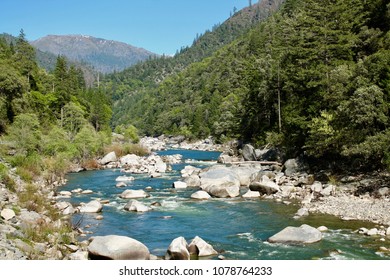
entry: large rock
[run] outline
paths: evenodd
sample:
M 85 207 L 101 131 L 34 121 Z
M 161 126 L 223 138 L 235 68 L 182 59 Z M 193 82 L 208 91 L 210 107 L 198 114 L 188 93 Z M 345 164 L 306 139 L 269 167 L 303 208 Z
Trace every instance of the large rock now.
M 194 193 L 191 196 L 192 199 L 205 200 L 207 200 L 211 198 L 211 197 L 207 192 L 203 191 L 198 191 Z
M 15 212 L 11 209 L 3 209 L 0 214 L 3 219 L 7 221 L 10 220 L 15 217 Z
M 248 144 L 245 144 L 242 149 L 242 155 L 245 161 L 255 161 L 257 160 L 255 150 L 253 146 Z
M 135 178 L 131 176 L 119 176 L 116 178 L 116 182 L 131 182 L 135 180 Z
M 257 191 L 253 191 L 249 190 L 244 194 L 241 196 L 244 198 L 259 198 L 261 196 L 259 192 Z
M 128 211 L 143 212 L 147 212 L 151 210 L 152 208 L 149 207 L 138 201 L 134 200 L 133 200 L 129 202 L 124 206 L 124 209 Z
M 143 190 L 134 190 L 128 189 L 130 190 L 126 190 L 120 194 L 120 198 L 126 199 L 130 199 L 145 198 L 149 196 L 149 194 Z
M 284 171 L 285 175 L 290 176 L 305 170 L 306 168 L 305 164 L 298 158 L 294 159 L 291 159 L 287 160 L 284 164 Z
M 36 212 L 34 211 L 22 211 L 19 216 L 20 223 L 20 227 L 23 229 L 29 228 L 33 228 L 37 226 L 39 222 L 44 220 L 42 216 Z
M 116 162 L 117 161 L 117 157 L 115 152 L 110 152 L 101 159 L 100 162 L 103 165 L 105 165 L 112 162 Z
M 197 236 L 196 236 L 189 245 L 188 248 L 189 253 L 192 255 L 196 255 L 200 257 L 204 257 L 208 256 L 217 255 L 218 253 L 211 245 L 206 242 L 201 238 Z
M 187 187 L 187 183 L 179 181 L 177 181 L 173 183 L 173 188 L 178 189 L 186 189 Z
M 231 169 L 224 167 L 216 166 L 211 168 L 205 172 L 200 174 L 201 180 L 201 188 L 210 194 L 217 197 L 224 198 L 231 197 L 235 197 L 239 196 L 240 181 L 235 173 Z
M 129 237 L 112 235 L 106 236 L 100 236 L 94 237 L 92 242 L 88 246 L 89 257 L 92 259 L 100 259 L 123 260 L 149 260 L 150 256 L 150 253 L 148 249 L 145 245 L 138 241 Z
M 261 168 L 260 164 L 258 168 L 257 168 L 245 166 L 239 166 L 231 167 L 231 169 L 237 177 L 239 179 L 241 187 L 242 186 L 246 186 L 246 187 L 250 185 L 252 175 L 258 172 L 262 169 Z
M 133 166 L 137 166 L 140 165 L 140 157 L 136 155 L 132 154 L 131 154 L 124 156 L 120 158 L 120 162 L 122 166 L 125 165 L 129 166 L 129 167 Z
M 299 243 L 308 244 L 317 242 L 322 239 L 322 233 L 317 229 L 305 224 L 299 227 L 290 227 L 292 226 L 287 227 L 278 233 L 268 239 L 269 242 L 274 243 Z
M 190 176 L 185 178 L 184 181 L 187 185 L 189 187 L 200 187 L 201 185 L 201 180 L 199 176 L 194 174 Z
M 168 260 L 190 260 L 190 254 L 187 248 L 189 246 L 184 238 L 185 237 L 178 237 L 172 241 L 165 255 L 165 259 Z
M 251 182 L 250 186 L 249 186 L 251 191 L 256 191 L 261 193 L 262 194 L 269 194 L 267 195 L 273 194 L 279 191 L 280 189 L 278 185 L 270 179 L 269 178 L 269 177 L 264 175 L 261 179 L 260 181 Z
M 95 200 L 92 201 L 86 204 L 82 205 L 81 206 L 79 210 L 82 213 L 98 213 L 102 211 L 103 206 L 99 201 Z

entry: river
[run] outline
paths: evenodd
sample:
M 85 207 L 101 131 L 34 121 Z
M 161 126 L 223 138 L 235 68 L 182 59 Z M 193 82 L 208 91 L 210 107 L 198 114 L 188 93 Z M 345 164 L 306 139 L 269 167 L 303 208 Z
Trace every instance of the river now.
M 296 202 L 289 205 L 260 199 L 246 200 L 242 198 L 226 199 L 214 198 L 207 201 L 194 201 L 189 196 L 197 190 L 192 189 L 176 190 L 172 189 L 172 183 L 180 179 L 180 170 L 187 165 L 206 167 L 215 163 L 220 153 L 182 150 L 171 150 L 158 153 L 162 155 L 182 153 L 184 162 L 173 166 L 173 172 L 168 173 L 161 178 L 151 178 L 146 175 L 134 175 L 135 179 L 128 188 L 137 189 L 153 188 L 149 197 L 141 200 L 146 206 L 158 201 L 162 206 L 156 207 L 152 211 L 144 213 L 127 212 L 122 209 L 127 201 L 117 196 L 125 190 L 116 188 L 115 179 L 122 174 L 118 169 L 85 172 L 67 175 L 68 183 L 61 189 L 70 191 L 77 188 L 88 189 L 95 192 L 91 195 L 74 195 L 68 200 L 75 205 L 98 198 L 111 201 L 103 207 L 103 220 L 95 220 L 97 214 L 74 214 L 73 219 L 74 224 L 80 222 L 82 229 L 92 232 L 83 239 L 98 235 L 122 235 L 134 238 L 145 244 L 154 255 L 163 256 L 172 240 L 182 235 L 189 242 L 197 235 L 209 243 L 227 259 L 255 260 L 262 259 L 278 260 L 335 259 L 389 259 L 389 255 L 378 253 L 380 246 L 390 247 L 390 240 L 380 241 L 378 237 L 368 237 L 352 232 L 361 227 L 373 227 L 373 225 L 361 222 L 343 221 L 335 217 L 326 215 L 312 215 L 298 220 L 292 219 L 299 206 Z M 268 244 L 267 239 L 287 226 L 299 226 L 305 223 L 315 227 L 324 225 L 330 229 L 324 233 L 323 241 L 310 245 L 286 245 Z

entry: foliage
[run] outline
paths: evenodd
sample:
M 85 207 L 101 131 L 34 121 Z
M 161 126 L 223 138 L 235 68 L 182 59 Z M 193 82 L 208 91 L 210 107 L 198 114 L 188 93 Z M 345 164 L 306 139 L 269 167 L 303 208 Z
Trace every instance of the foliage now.
M 390 121 L 390 96 L 389 7 L 387 1 L 341 0 L 288 0 L 280 11 L 242 35 L 238 39 L 199 59 L 179 72 L 168 71 L 171 75 L 163 75 L 165 65 L 180 58 L 151 61 L 110 77 L 106 81 L 114 93 L 116 123 L 131 123 L 143 133 L 150 135 L 169 134 L 182 134 L 190 138 L 201 138 L 211 135 L 220 140 L 239 138 L 261 144 L 269 143 L 284 147 L 289 157 L 304 153 L 313 158 L 335 161 L 362 162 L 366 165 L 385 166 L 389 155 L 385 137 Z M 180 64 L 172 64 L 181 70 Z M 124 97 L 125 93 L 131 93 L 129 97 Z

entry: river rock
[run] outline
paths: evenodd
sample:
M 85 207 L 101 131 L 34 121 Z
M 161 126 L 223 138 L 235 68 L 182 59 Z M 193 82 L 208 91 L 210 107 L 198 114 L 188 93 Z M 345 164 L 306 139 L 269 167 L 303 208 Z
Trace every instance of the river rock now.
M 261 197 L 260 193 L 257 191 L 253 191 L 249 190 L 244 194 L 241 196 L 244 198 L 257 198 Z
M 173 188 L 178 189 L 185 189 L 187 188 L 187 184 L 185 182 L 177 181 L 173 183 Z
M 115 151 L 111 152 L 106 155 L 100 160 L 100 164 L 105 165 L 106 165 L 112 162 L 116 162 L 117 161 L 117 157 L 115 152 L 113 152 Z
M 133 200 L 129 202 L 124 206 L 124 209 L 128 211 L 143 212 L 147 212 L 153 209 L 149 207 L 138 201 L 134 200 Z
M 190 176 L 185 178 L 184 181 L 187 185 L 189 187 L 200 187 L 201 185 L 201 180 L 199 176 L 194 174 Z
M 3 209 L 0 214 L 3 219 L 7 221 L 10 220 L 15 217 L 16 214 L 15 213 L 12 209 Z
M 311 192 L 317 193 L 321 193 L 323 191 L 323 187 L 321 182 L 316 181 L 316 182 L 313 183 L 310 187 L 310 189 L 313 191 Z
M 98 201 L 96 200 L 94 200 L 90 202 L 81 206 L 79 210 L 82 213 L 98 213 L 102 211 L 103 205 Z
M 203 191 L 198 191 L 194 193 L 191 196 L 192 199 L 205 200 L 210 199 L 211 197 L 207 192 Z
M 76 211 L 72 204 L 68 203 L 68 206 L 62 210 L 62 214 L 65 215 L 71 215 L 75 213 Z
M 284 171 L 285 175 L 290 176 L 291 176 L 305 169 L 304 164 L 298 159 L 288 159 L 284 164 Z
M 58 193 L 62 196 L 68 197 L 72 196 L 72 193 L 69 191 L 61 191 Z
M 193 166 L 187 165 L 189 166 L 185 166 L 184 169 L 181 170 L 181 173 L 183 178 L 190 177 L 192 175 L 199 175 L 199 174 L 201 170 L 200 168 L 197 168 Z
M 130 182 L 135 180 L 135 178 L 131 176 L 120 176 L 116 178 L 116 181 L 119 182 Z
M 79 250 L 79 251 L 72 253 L 69 255 L 69 260 L 88 260 L 88 253 L 87 251 L 83 251 Z
M 245 144 L 242 149 L 242 155 L 245 161 L 255 161 L 257 160 L 254 147 L 253 146 L 249 144 Z
M 261 170 L 261 166 L 259 165 L 257 168 L 244 166 L 236 166 L 231 168 L 231 169 L 236 175 L 240 182 L 240 185 L 243 186 L 247 187 L 249 186 L 251 181 L 252 175 L 260 171 Z
M 331 196 L 334 192 L 334 190 L 337 188 L 333 185 L 325 185 L 322 191 L 321 190 L 321 195 L 327 197 L 327 196 Z
M 184 238 L 185 237 L 178 237 L 172 241 L 165 255 L 165 259 L 168 260 L 190 260 L 190 254 L 187 248 L 189 246 Z
M 116 185 L 117 188 L 122 188 L 127 187 L 127 184 L 124 182 L 118 182 Z
M 366 234 L 368 236 L 374 236 L 378 235 L 379 232 L 377 228 L 373 228 L 369 230 L 368 230 Z
M 274 243 L 299 243 L 308 244 L 317 242 L 322 239 L 322 233 L 317 229 L 305 224 L 299 227 L 290 227 L 292 226 L 287 227 L 278 233 L 268 239 L 269 242 Z
M 383 197 L 388 195 L 389 193 L 389 188 L 387 187 L 382 187 L 384 188 L 380 188 L 377 192 L 379 196 Z
M 89 257 L 92 259 L 100 259 L 123 260 L 148 260 L 150 257 L 150 253 L 148 249 L 145 245 L 138 241 L 129 237 L 112 235 L 106 236 L 100 236 L 94 237 L 92 241 L 88 247 Z
M 251 191 L 256 191 L 261 193 L 262 194 L 268 194 L 268 195 L 276 193 L 280 190 L 279 186 L 270 179 L 269 178 L 269 177 L 264 175 L 259 182 L 251 182 L 249 187 Z
M 91 190 L 85 190 L 80 193 L 82 194 L 93 194 L 93 191 Z
M 129 154 L 120 158 L 120 162 L 122 166 L 127 165 L 125 166 L 131 167 L 140 165 L 140 157 L 136 155 L 132 154 Z
M 310 215 L 309 214 L 309 210 L 307 208 L 303 207 L 304 208 L 300 208 L 295 215 L 298 217 L 302 217 Z
M 198 236 L 196 236 L 191 242 L 188 246 L 188 250 L 191 255 L 196 255 L 200 257 L 210 256 L 213 255 L 217 255 L 218 253 L 213 247 L 201 238 Z
M 328 231 L 328 228 L 325 226 L 321 226 L 317 228 L 320 232 L 324 232 Z
M 143 190 L 134 190 L 128 189 L 130 190 L 126 190 L 120 194 L 120 197 L 124 199 L 130 199 L 145 198 L 149 196 L 149 194 Z
M 201 180 L 201 188 L 206 191 L 210 194 L 214 196 L 222 198 L 231 197 L 235 197 L 239 196 L 240 181 L 234 172 L 230 169 L 225 167 L 219 166 L 215 166 L 210 168 L 206 171 L 200 174 Z

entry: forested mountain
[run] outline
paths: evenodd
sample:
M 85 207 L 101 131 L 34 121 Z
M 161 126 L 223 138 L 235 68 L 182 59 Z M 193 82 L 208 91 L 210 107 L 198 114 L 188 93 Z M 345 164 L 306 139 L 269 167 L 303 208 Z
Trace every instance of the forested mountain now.
M 287 0 L 281 11 L 273 15 L 265 22 L 259 24 L 247 34 L 200 62 L 194 63 L 178 74 L 172 75 L 156 86 L 154 80 L 131 78 L 131 71 L 146 69 L 140 65 L 123 73 L 123 84 L 115 84 L 117 77 L 112 77 L 111 81 L 114 92 L 133 93 L 132 97 L 116 103 L 114 124 L 129 121 L 147 134 L 158 135 L 164 133 L 185 135 L 189 137 L 201 138 L 212 135 L 221 140 L 236 138 L 261 144 L 270 144 L 283 148 L 291 156 L 304 154 L 325 163 L 348 162 L 351 168 L 390 166 L 390 35 L 389 31 L 390 17 L 390 4 L 384 0 Z M 154 60 L 155 68 L 160 69 L 159 60 Z M 144 72 L 149 78 L 154 76 Z
M 116 71 L 120 71 L 137 63 L 145 60 L 152 56 L 156 56 L 156 54 L 141 48 L 139 48 L 123 43 L 115 41 L 96 38 L 91 36 L 77 35 L 50 35 L 31 42 L 32 45 L 42 52 L 56 55 L 63 55 L 71 60 L 79 63 L 83 62 L 93 66 L 95 71 L 103 73 L 110 73 Z
M 22 30 L 15 43 L 8 43 L 4 37 L 0 38 L 0 135 L 1 139 L 0 156 L 2 160 L 4 158 L 14 166 L 18 167 L 17 172 L 25 181 L 30 181 L 35 175 L 45 173 L 49 181 L 52 174 L 59 175 L 67 171 L 68 162 L 82 162 L 94 156 L 100 151 L 111 135 L 109 124 L 112 114 L 110 101 L 103 92 L 96 88 L 86 88 L 82 70 L 69 65 L 65 57 L 59 56 L 53 73 L 48 73 L 37 65 L 35 49 L 28 43 Z M 0 168 L 4 171 L 4 167 L 0 162 Z
M 138 110 L 137 106 L 132 105 L 146 93 L 150 93 L 168 76 L 178 73 L 183 70 L 192 63 L 201 61 L 203 59 L 210 56 L 221 47 L 230 43 L 246 33 L 280 7 L 285 0 L 262 0 L 240 11 L 235 11 L 230 18 L 223 23 L 215 25 L 212 30 L 206 31 L 203 35 L 199 35 L 195 38 L 192 46 L 183 48 L 173 57 L 161 57 L 152 59 L 134 66 L 121 72 L 109 75 L 105 79 L 105 87 L 108 92 L 111 92 L 115 105 L 113 108 L 114 114 L 113 125 L 125 124 L 143 118 L 133 110 Z

